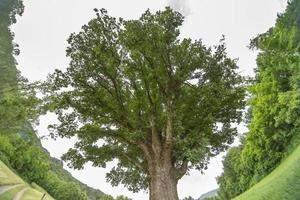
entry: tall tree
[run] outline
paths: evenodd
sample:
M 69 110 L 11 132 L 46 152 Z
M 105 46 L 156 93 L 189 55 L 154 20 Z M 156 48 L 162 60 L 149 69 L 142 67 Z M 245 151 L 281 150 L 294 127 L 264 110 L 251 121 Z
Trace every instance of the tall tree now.
M 293 0 L 288 2 L 287 10 L 278 16 L 275 26 L 271 28 L 265 33 L 261 34 L 251 41 L 251 47 L 259 49 L 260 52 L 257 58 L 257 64 L 256 75 L 254 83 L 249 89 L 251 96 L 249 103 L 250 108 L 249 123 L 249 131 L 245 136 L 240 147 L 234 148 L 228 153 L 224 162 L 224 172 L 219 179 L 221 199 L 231 199 L 245 191 L 251 187 L 275 169 L 286 155 L 292 151 L 294 147 L 299 145 L 300 137 L 300 122 L 299 118 L 300 108 L 300 25 L 300 0 Z
M 20 74 L 16 67 L 15 55 L 19 54 L 18 45 L 13 42 L 14 34 L 10 29 L 11 25 L 16 22 L 16 15 L 23 15 L 24 7 L 22 0 L 0 0 L 0 134 L 24 133 L 22 135 L 30 135 L 25 133 L 32 132 L 32 129 L 29 123 L 34 122 L 37 117 L 36 109 L 38 101 L 35 95 L 34 84 L 29 84 L 27 80 L 23 77 Z
M 13 43 L 13 38 L 14 34 L 10 30 L 9 26 L 16 22 L 16 14 L 20 15 L 23 13 L 24 7 L 21 0 L 0 0 L 0 58 L 1 56 L 0 65 L 0 71 L 1 69 L 0 78 L 0 98 L 4 92 L 13 88 L 17 83 L 17 70 L 15 64 L 14 54 L 18 54 L 17 44 Z
M 81 168 L 86 162 L 90 161 L 96 166 L 104 167 L 106 163 L 114 159 L 118 160 L 118 164 L 107 175 L 107 179 L 114 185 L 123 184 L 134 192 L 150 188 L 150 200 L 178 200 L 177 189 L 177 182 L 190 169 L 195 168 L 199 170 L 206 169 L 209 158 L 224 150 L 233 140 L 237 130 L 231 124 L 240 122 L 244 101 L 244 90 L 242 84 L 243 78 L 235 72 L 237 68 L 236 61 L 227 57 L 225 45 L 223 39 L 219 45 L 212 49 L 204 46 L 200 40 L 179 39 L 179 28 L 183 22 L 183 16 L 179 13 L 167 8 L 152 15 L 148 9 L 138 20 L 127 20 L 111 18 L 104 9 L 99 11 L 95 9 L 97 17 L 82 27 L 82 31 L 77 34 L 73 33 L 68 40 L 67 56 L 71 59 L 70 64 L 65 72 L 57 70 L 51 75 L 46 83 L 46 91 L 49 92 L 47 105 L 49 109 L 57 113 L 60 123 L 51 126 L 54 135 L 65 137 L 77 136 L 78 140 L 74 148 L 64 155 L 64 159 L 70 161 L 70 165 L 75 168 Z

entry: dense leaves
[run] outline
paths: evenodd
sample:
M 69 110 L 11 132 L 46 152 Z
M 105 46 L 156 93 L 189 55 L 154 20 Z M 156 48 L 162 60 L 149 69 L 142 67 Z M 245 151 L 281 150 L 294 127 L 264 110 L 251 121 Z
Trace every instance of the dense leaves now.
M 300 26 L 299 22 L 300 8 L 300 0 L 289 1 L 286 13 L 279 15 L 275 26 L 265 33 L 252 40 L 251 47 L 262 50 L 257 59 L 257 65 L 256 82 L 249 90 L 252 95 L 250 102 L 251 118 L 249 126 L 249 132 L 245 137 L 240 147 L 232 149 L 228 154 L 224 161 L 224 174 L 218 179 L 221 186 L 221 195 L 223 199 L 230 199 L 235 196 L 246 190 L 272 171 L 281 161 L 291 145 L 294 141 L 299 143 L 298 139 L 300 131 L 300 65 Z
M 47 96 L 46 108 L 57 113 L 60 124 L 51 125 L 54 136 L 68 137 L 77 136 L 78 140 L 74 148 L 64 155 L 64 159 L 69 160 L 72 167 L 81 168 L 86 162 L 91 161 L 96 166 L 104 167 L 107 162 L 117 159 L 119 164 L 106 176 L 113 185 L 123 184 L 133 191 L 148 188 L 151 177 L 151 169 L 156 168 L 158 162 L 167 162 L 171 167 L 172 173 L 176 180 L 182 177 L 190 168 L 205 169 L 210 157 L 226 149 L 236 134 L 236 130 L 231 124 L 241 121 L 241 111 L 244 105 L 244 90 L 242 84 L 242 77 L 236 73 L 237 66 L 236 61 L 227 57 L 223 38 L 218 46 L 211 48 L 205 47 L 200 40 L 193 41 L 189 39 L 178 40 L 179 28 L 183 22 L 183 16 L 169 8 L 152 14 L 148 9 L 138 20 L 131 20 L 127 21 L 110 17 L 105 10 L 95 10 L 97 16 L 86 25 L 82 26 L 82 31 L 77 34 L 73 33 L 68 40 L 67 56 L 71 59 L 70 64 L 66 71 L 56 70 L 47 80 L 45 89 Z
M 30 119 L 34 119 L 36 115 L 34 117 L 34 110 L 29 108 L 34 108 L 34 105 L 36 105 L 37 101 L 34 97 L 35 94 L 33 90 L 29 88 L 26 80 L 20 76 L 15 66 L 16 63 L 13 54 L 17 52 L 16 45 L 12 42 L 13 36 L 9 28 L 10 25 L 15 22 L 16 14 L 22 14 L 23 10 L 23 6 L 22 1 L 14 0 L 9 1 L 7 0 L 1 0 L 0 3 L 0 46 L 1 51 L 0 52 L 0 101 L 0 133 L 7 132 L 16 132 L 20 131 L 20 128 L 24 128 L 26 118 Z M 32 107 L 29 107 L 28 104 L 32 104 Z

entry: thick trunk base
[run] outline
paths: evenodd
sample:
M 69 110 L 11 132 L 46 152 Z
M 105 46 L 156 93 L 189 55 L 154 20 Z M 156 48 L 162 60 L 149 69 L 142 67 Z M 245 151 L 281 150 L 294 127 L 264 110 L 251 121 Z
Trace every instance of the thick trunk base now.
M 179 200 L 177 190 L 177 180 L 171 175 L 170 170 L 158 169 L 155 174 L 151 177 L 150 190 L 150 200 Z

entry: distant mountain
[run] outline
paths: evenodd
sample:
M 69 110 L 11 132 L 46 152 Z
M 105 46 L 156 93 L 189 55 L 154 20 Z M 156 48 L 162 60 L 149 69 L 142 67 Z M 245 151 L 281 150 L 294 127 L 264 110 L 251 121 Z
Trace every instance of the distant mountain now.
M 206 198 L 218 196 L 217 195 L 219 189 L 215 189 L 215 190 L 210 191 L 204 194 L 202 194 L 198 200 L 204 200 Z

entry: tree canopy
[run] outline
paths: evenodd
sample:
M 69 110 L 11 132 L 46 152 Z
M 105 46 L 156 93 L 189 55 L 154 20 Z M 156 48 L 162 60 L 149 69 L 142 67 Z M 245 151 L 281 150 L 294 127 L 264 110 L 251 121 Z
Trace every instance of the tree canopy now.
M 164 11 L 152 13 L 148 10 L 137 20 L 129 20 L 117 19 L 108 15 L 106 9 L 96 10 L 96 17 L 83 27 L 79 33 L 73 33 L 68 40 L 67 56 L 71 59 L 69 66 L 66 71 L 57 70 L 49 76 L 44 88 L 47 94 L 46 108 L 56 113 L 60 122 L 51 126 L 54 135 L 64 137 L 76 136 L 79 142 L 63 156 L 65 160 L 69 160 L 72 167 L 81 168 L 86 162 L 91 161 L 94 166 L 104 167 L 107 162 L 117 159 L 118 163 L 106 177 L 114 185 L 123 184 L 133 191 L 150 188 L 150 192 L 158 166 L 162 169 L 166 168 L 167 173 L 176 183 L 191 168 L 202 170 L 206 168 L 209 158 L 226 149 L 236 134 L 233 124 L 241 121 L 244 98 L 243 78 L 236 72 L 238 68 L 235 59 L 230 59 L 226 53 L 226 47 L 223 38 L 215 48 L 206 47 L 201 40 L 179 39 L 179 28 L 184 20 L 182 15 L 167 7 Z

